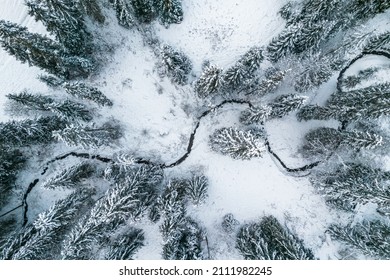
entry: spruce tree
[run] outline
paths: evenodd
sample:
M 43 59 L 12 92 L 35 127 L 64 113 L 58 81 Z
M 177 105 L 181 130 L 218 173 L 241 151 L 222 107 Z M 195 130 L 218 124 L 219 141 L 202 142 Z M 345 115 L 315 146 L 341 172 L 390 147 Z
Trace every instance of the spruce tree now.
M 128 181 L 124 184 L 118 184 L 109 189 L 103 198 L 96 202 L 90 213 L 83 218 L 72 230 L 66 237 L 63 243 L 61 254 L 63 259 L 88 259 L 92 257 L 94 247 L 122 224 L 129 219 L 134 221 L 140 218 L 148 209 L 155 199 L 157 184 L 150 184 L 150 177 L 155 177 L 155 168 L 143 165 L 129 170 L 128 175 Z
M 271 108 L 271 112 L 269 116 L 271 118 L 280 118 L 288 114 L 292 111 L 296 110 L 303 106 L 307 98 L 303 96 L 299 96 L 294 94 L 290 94 L 288 95 L 284 95 L 280 96 L 272 101 L 272 102 L 267 105 Z
M 134 12 L 134 14 L 139 22 L 144 23 L 149 23 L 154 20 L 156 16 L 156 12 L 154 7 L 155 1 L 156 0 L 131 0 L 131 2 Z
M 331 225 L 328 231 L 333 238 L 344 243 L 348 246 L 356 249 L 371 258 L 389 260 L 390 258 L 390 228 L 388 219 L 384 222 L 377 220 L 375 221 L 364 221 L 355 225 L 351 224 L 345 226 L 335 225 Z
M 332 117 L 332 113 L 328 107 L 323 107 L 316 105 L 306 105 L 301 108 L 297 113 L 297 118 L 299 121 L 318 120 L 326 120 Z
M 222 84 L 222 69 L 214 65 L 208 65 L 204 68 L 203 72 L 199 78 L 195 83 L 194 87 L 196 92 L 200 98 L 205 98 L 213 95 L 218 92 Z
M 343 139 L 341 133 L 336 129 L 324 127 L 319 127 L 321 128 L 314 129 L 308 132 L 305 136 L 303 145 L 301 149 L 302 154 L 308 157 L 315 156 L 313 157 L 320 156 L 325 156 L 330 154 L 336 150 L 340 146 Z
M 221 224 L 223 231 L 227 233 L 231 233 L 235 231 L 235 230 L 239 224 L 239 221 L 234 218 L 233 214 L 229 213 L 225 215 L 224 214 L 223 220 Z
M 378 212 L 387 216 L 390 213 L 388 207 L 390 204 L 390 191 L 388 187 L 390 180 L 390 173 L 385 171 L 360 164 L 352 163 L 346 163 L 339 166 L 330 172 L 326 172 L 322 175 L 312 179 L 313 184 L 317 189 L 325 198 L 328 203 L 340 209 L 348 211 L 354 211 L 357 205 L 361 204 L 361 205 L 369 203 L 376 204 Z
M 42 22 L 50 33 L 54 35 L 59 42 L 73 55 L 82 55 L 89 54 L 91 51 L 90 40 L 91 42 L 91 34 L 88 32 L 84 22 L 82 11 L 79 7 L 78 1 L 66 0 L 27 0 L 26 4 L 29 10 L 29 15 L 33 16 L 38 21 Z
M 76 77 L 87 77 L 94 69 L 93 63 L 89 60 L 85 58 L 69 54 L 61 45 L 45 36 L 38 34 L 28 32 L 27 28 L 18 25 L 10 22 L 0 21 L 0 44 L 7 52 L 23 63 L 27 63 L 31 66 L 36 66 L 50 73 L 66 79 L 70 79 Z
M 81 99 L 89 100 L 94 102 L 102 106 L 107 106 L 111 107 L 113 104 L 111 100 L 109 99 L 97 88 L 89 86 L 81 82 L 78 82 L 74 83 L 65 83 L 64 86 L 65 89 L 68 94 L 72 95 Z
M 210 137 L 210 145 L 213 150 L 222 154 L 231 156 L 232 158 L 237 159 L 247 160 L 256 157 L 262 157 L 262 156 L 266 149 L 264 143 L 263 136 L 256 132 L 251 130 L 247 131 L 240 130 L 236 128 L 231 127 L 227 128 L 222 128 L 215 131 Z
M 183 52 L 177 51 L 168 45 L 164 45 L 161 47 L 160 54 L 161 59 L 160 66 L 161 74 L 166 75 L 175 83 L 182 85 L 186 84 L 188 80 L 188 76 L 191 72 L 192 68 L 192 64 L 190 60 Z
M 82 10 L 83 14 L 85 14 L 87 15 L 95 21 L 101 24 L 103 24 L 105 21 L 105 17 L 103 13 L 101 8 L 98 3 L 97 0 L 78 0 L 78 7 Z
M 181 0 L 156 0 L 156 10 L 158 13 L 161 24 L 167 27 L 171 24 L 178 24 L 182 22 L 183 18 L 183 11 L 182 7 Z
M 57 257 L 60 249 L 60 243 L 64 235 L 65 230 L 70 226 L 79 213 L 80 209 L 88 203 L 91 195 L 91 191 L 85 189 L 81 189 L 58 201 L 49 209 L 39 214 L 38 218 L 31 224 L 24 227 L 18 232 L 10 238 L 4 246 L 0 255 L 0 259 L 8 260 L 13 259 L 17 260 L 26 259 L 36 260 L 39 259 L 53 259 Z
M 263 95 L 274 92 L 285 78 L 285 76 L 289 70 L 279 70 L 275 68 L 267 69 L 265 73 L 265 79 L 261 80 L 257 86 L 256 85 L 256 90 L 253 92 L 260 95 Z
M 272 112 L 272 107 L 267 105 L 263 105 L 261 106 L 255 107 L 251 107 L 241 112 L 240 118 L 240 122 L 246 125 L 258 124 L 262 124 L 268 119 Z
M 119 24 L 120 25 L 126 28 L 132 28 L 135 24 L 135 20 L 133 7 L 131 4 L 131 0 L 109 0 L 116 12 L 116 16 Z
M 52 132 L 59 129 L 65 129 L 66 123 L 62 118 L 56 117 L 42 117 L 35 119 L 28 119 L 17 121 L 11 121 L 4 123 L 0 123 L 0 147 L 21 147 L 31 145 L 43 144 L 47 144 L 53 141 Z
M 81 184 L 82 180 L 86 179 L 92 176 L 95 171 L 95 167 L 90 163 L 86 161 L 80 163 L 64 169 L 58 173 L 51 177 L 46 180 L 41 186 L 41 187 L 49 189 L 62 188 L 73 188 L 77 187 Z
M 86 149 L 97 149 L 102 146 L 105 145 L 109 146 L 112 145 L 113 141 L 119 139 L 121 135 L 120 127 L 109 123 L 107 123 L 100 127 L 96 128 L 87 126 L 83 126 L 79 124 L 74 124 L 66 125 L 66 127 L 61 130 L 56 130 L 52 133 L 54 138 L 65 143 L 66 145 L 71 146 L 80 146 Z
M 275 217 L 271 216 L 266 216 L 259 222 L 244 225 L 240 230 L 237 236 L 236 243 L 236 247 L 245 259 L 250 260 L 311 260 L 315 258 L 311 250 L 305 247 L 302 240 L 281 225 Z
M 185 191 L 187 195 L 190 199 L 193 204 L 197 206 L 204 202 L 207 199 L 208 195 L 207 193 L 208 189 L 208 184 L 209 186 L 208 180 L 205 176 L 194 175 L 191 179 L 186 182 Z
M 110 260 L 131 260 L 133 256 L 144 244 L 145 237 L 144 236 L 144 232 L 140 229 L 132 228 L 125 233 L 126 234 L 121 235 L 115 239 L 109 247 L 109 250 L 106 255 L 105 259 Z

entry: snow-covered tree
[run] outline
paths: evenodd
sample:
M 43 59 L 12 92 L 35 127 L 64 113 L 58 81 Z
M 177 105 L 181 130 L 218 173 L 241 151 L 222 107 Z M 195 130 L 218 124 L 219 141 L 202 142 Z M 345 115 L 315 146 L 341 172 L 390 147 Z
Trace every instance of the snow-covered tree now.
M 336 150 L 340 146 L 342 141 L 342 137 L 341 132 L 336 129 L 324 127 L 319 127 L 321 128 L 314 129 L 310 131 L 305 135 L 305 139 L 303 145 L 301 149 L 302 154 L 309 157 L 312 156 L 321 156 L 328 155 Z
M 275 99 L 270 103 L 269 102 L 268 106 L 271 107 L 271 112 L 269 116 L 271 118 L 280 118 L 290 113 L 291 112 L 296 110 L 303 106 L 307 98 L 303 96 L 299 96 L 295 94 L 290 94 L 288 95 L 282 95 Z
M 247 109 L 241 112 L 240 118 L 240 122 L 246 125 L 258 124 L 262 124 L 263 123 L 270 117 L 272 110 L 271 106 L 265 105 L 260 105 L 262 106 L 254 107 L 250 107 Z
M 52 136 L 52 131 L 65 128 L 66 122 L 62 118 L 56 117 L 41 117 L 36 119 L 28 119 L 17 121 L 11 121 L 4 123 L 0 123 L 0 146 L 5 147 L 20 147 L 29 145 L 44 144 L 49 143 L 54 140 Z
M 96 149 L 104 145 L 110 146 L 113 142 L 121 137 L 121 129 L 118 125 L 107 123 L 102 126 L 97 128 L 76 124 L 72 124 L 66 125 L 66 127 L 60 130 L 55 130 L 52 134 L 54 138 L 65 143 L 66 145 L 71 146 L 81 146 L 86 149 Z
M 164 243 L 162 255 L 163 259 L 168 260 L 195 260 L 204 259 L 202 248 L 202 244 L 201 244 L 204 239 L 204 231 L 197 222 L 190 218 L 187 217 L 182 220 L 176 221 L 174 223 L 173 232 L 171 232 L 171 238 L 169 238 L 167 242 Z
M 265 73 L 265 79 L 261 80 L 257 86 L 256 85 L 256 90 L 254 91 L 256 94 L 263 95 L 274 92 L 278 87 L 284 79 L 285 76 L 289 70 L 279 70 L 275 68 L 267 69 Z
M 186 184 L 185 188 L 186 194 L 190 199 L 194 205 L 199 205 L 202 203 L 207 199 L 208 195 L 207 193 L 208 189 L 208 180 L 205 176 L 201 175 L 194 175 L 193 177 L 186 182 Z
M 171 24 L 178 24 L 182 22 L 183 18 L 183 12 L 181 0 L 155 0 L 156 10 L 158 13 L 161 24 L 167 27 Z
M 194 86 L 195 90 L 199 97 L 204 98 L 212 95 L 218 92 L 223 82 L 222 81 L 222 69 L 214 65 L 207 65 L 204 69 L 201 75 L 197 81 L 196 81 Z
M 239 221 L 234 218 L 233 214 L 229 213 L 225 215 L 224 215 L 222 223 L 221 223 L 223 231 L 227 233 L 231 233 L 235 231 L 235 230 L 238 226 L 239 225 Z
M 60 247 L 60 243 L 64 235 L 64 230 L 68 228 L 79 213 L 79 210 L 85 205 L 89 203 L 89 198 L 91 195 L 91 191 L 86 189 L 81 189 L 74 192 L 65 198 L 54 203 L 54 205 L 47 210 L 39 214 L 36 220 L 32 223 L 22 228 L 19 232 L 12 236 L 4 246 L 0 255 L 0 259 L 13 259 L 17 260 L 24 259 L 30 259 L 34 260 L 41 259 L 54 259 L 58 255 Z
M 98 0 L 78 0 L 78 5 L 82 12 L 87 15 L 95 21 L 101 24 L 103 24 L 105 21 L 105 17 L 103 13 L 101 8 L 98 3 Z
M 109 189 L 103 198 L 98 200 L 88 215 L 77 224 L 67 236 L 64 241 L 61 253 L 63 259 L 88 259 L 92 257 L 93 250 L 102 238 L 108 235 L 126 221 L 130 219 L 134 221 L 140 218 L 148 209 L 156 198 L 156 190 L 158 185 L 150 184 L 150 177 L 155 177 L 154 175 L 156 168 L 143 165 L 129 170 L 127 183 L 122 184 L 118 184 Z M 159 168 L 156 172 L 160 172 Z
M 60 117 L 70 121 L 77 120 L 79 119 L 83 121 L 92 121 L 92 115 L 88 109 L 82 104 L 74 102 L 70 100 L 61 101 L 57 102 L 52 98 L 47 96 L 36 94 L 35 95 L 25 91 L 19 94 L 8 94 L 7 98 L 18 104 L 21 104 L 24 108 L 28 110 L 49 111 L 54 113 Z
M 267 216 L 262 218 L 260 222 L 248 224 L 244 225 L 240 230 L 237 236 L 236 247 L 245 259 L 250 260 L 311 260 L 315 258 L 311 250 L 305 247 L 303 241 L 280 224 L 276 218 L 272 216 Z
M 371 67 L 363 70 L 361 70 L 355 75 L 348 76 L 342 79 L 342 86 L 347 89 L 353 89 L 363 81 L 369 79 L 367 78 L 371 78 L 377 70 L 377 68 L 375 68 Z
M 27 28 L 10 22 L 0 21 L 0 44 L 7 52 L 23 63 L 27 63 L 31 66 L 36 66 L 53 74 L 68 79 L 76 77 L 87 77 L 94 69 L 93 63 L 89 60 L 85 58 L 67 53 L 61 45 L 48 37 L 38 34 L 28 32 Z
M 112 101 L 105 96 L 100 90 L 94 87 L 89 86 L 81 82 L 77 82 L 75 83 L 66 83 L 65 82 L 64 87 L 67 93 L 76 97 L 83 99 L 92 101 L 102 106 L 111 106 L 113 105 Z
M 326 120 L 332 117 L 332 113 L 328 107 L 323 107 L 316 105 L 306 105 L 301 108 L 297 113 L 297 119 L 300 121 L 306 121 L 314 119 L 317 120 Z
M 385 171 L 360 164 L 352 163 L 346 163 L 339 166 L 332 171 L 313 178 L 312 181 L 317 190 L 323 195 L 328 203 L 338 208 L 349 211 L 354 211 L 357 205 L 371 203 L 376 204 L 379 213 L 386 215 L 390 214 L 388 206 L 390 206 L 390 191 L 388 187 L 390 180 L 390 173 Z
M 169 218 L 174 217 L 184 217 L 186 210 L 185 206 L 186 192 L 187 182 L 180 180 L 171 180 L 166 186 L 163 191 L 162 195 L 158 199 L 158 206 L 161 212 L 164 216 Z
M 241 159 L 245 160 L 250 159 L 254 157 L 261 157 L 266 150 L 263 137 L 254 131 L 244 131 L 236 128 L 230 127 L 228 128 L 222 128 L 215 131 L 210 137 L 210 144 L 211 148 L 215 151 L 223 154 L 228 155 L 235 159 Z
M 246 71 L 247 70 L 251 75 L 252 73 L 259 69 L 260 65 L 264 59 L 263 50 L 261 47 L 256 46 L 251 48 L 239 59 L 238 63 L 242 64 Z
M 368 52 L 373 51 L 384 49 L 384 50 L 388 50 L 390 47 L 390 31 L 388 31 L 383 33 L 377 34 L 375 34 L 369 38 L 364 47 L 364 51 Z
M 192 64 L 190 60 L 183 52 L 177 51 L 169 45 L 164 45 L 161 47 L 160 54 L 161 59 L 160 66 L 161 74 L 166 75 L 175 83 L 182 85 L 186 84 L 188 80 L 188 76 L 191 72 L 192 68 Z
M 29 14 L 35 18 L 35 20 L 42 22 L 50 33 L 54 35 L 59 42 L 68 50 L 70 54 L 77 55 L 82 55 L 89 54 L 91 51 L 90 40 L 91 42 L 91 34 L 88 32 L 83 18 L 82 9 L 79 9 L 79 1 L 65 0 L 26 0 L 26 4 L 28 8 Z
M 328 231 L 333 238 L 342 242 L 352 248 L 354 248 L 368 256 L 377 259 L 390 260 L 390 227 L 388 219 L 384 222 L 377 220 L 375 221 L 363 221 L 362 223 L 354 224 L 350 224 L 346 226 L 336 225 L 331 225 Z
M 64 79 L 62 79 L 58 77 L 51 75 L 39 75 L 38 78 L 41 82 L 45 83 L 48 87 L 54 88 L 58 88 L 59 87 L 65 83 Z
M 17 178 L 18 173 L 24 165 L 27 159 L 20 150 L 16 149 L 8 148 L 0 145 L 1 150 L 0 157 L 0 208 L 2 208 L 4 204 L 8 202 L 8 196 L 10 192 L 14 186 Z
M 156 1 L 154 0 L 131 0 L 131 2 L 134 12 L 134 14 L 138 21 L 144 23 L 150 23 L 156 16 L 156 12 L 154 6 Z
M 53 176 L 49 178 L 43 183 L 41 187 L 49 189 L 62 188 L 74 188 L 80 185 L 83 180 L 90 177 L 95 172 L 95 168 L 92 164 L 86 161 L 80 163 L 64 169 L 58 173 Z
M 144 246 L 144 232 L 140 229 L 132 228 L 129 230 L 127 230 L 125 234 L 121 235 L 114 240 L 110 246 L 105 258 L 105 259 L 110 260 L 131 260 L 133 256 L 140 248 Z
M 365 149 L 373 149 L 377 147 L 382 146 L 384 142 L 383 137 L 377 134 L 366 131 L 364 132 L 356 130 L 352 130 L 354 131 L 344 131 L 341 133 L 342 137 L 342 143 L 343 145 L 347 145 L 357 150 L 364 148 Z
M 133 7 L 130 0 L 109 0 L 116 12 L 116 16 L 119 24 L 120 25 L 126 28 L 132 28 L 135 24 L 135 19 Z

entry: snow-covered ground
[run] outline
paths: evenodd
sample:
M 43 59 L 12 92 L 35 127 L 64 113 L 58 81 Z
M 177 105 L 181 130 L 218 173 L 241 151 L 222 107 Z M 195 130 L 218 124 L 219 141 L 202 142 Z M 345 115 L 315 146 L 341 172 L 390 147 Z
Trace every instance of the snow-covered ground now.
M 261 158 L 244 161 L 235 160 L 211 151 L 208 145 L 209 135 L 220 127 L 238 125 L 239 113 L 246 105 L 227 105 L 202 120 L 196 135 L 192 151 L 186 162 L 166 172 L 171 176 L 192 170 L 202 170 L 210 181 L 207 203 L 196 207 L 190 207 L 188 212 L 206 228 L 212 257 L 218 259 L 241 259 L 235 247 L 235 237 L 224 233 L 221 228 L 222 216 L 231 212 L 242 224 L 260 219 L 264 215 L 272 214 L 298 234 L 320 259 L 337 259 L 337 248 L 324 233 L 330 223 L 343 218 L 326 206 L 323 198 L 316 193 L 307 178 L 294 177 L 284 172 L 268 153 Z M 156 72 L 156 59 L 151 49 L 145 45 L 139 32 L 126 30 L 111 22 L 105 29 L 117 46 L 100 72 L 88 81 L 99 88 L 115 103 L 112 108 L 103 108 L 99 111 L 103 118 L 114 118 L 123 125 L 125 133 L 117 150 L 133 151 L 140 157 L 171 163 L 185 153 L 190 134 L 196 123 L 198 101 L 190 86 L 176 87 L 167 78 L 161 79 Z M 167 29 L 157 23 L 153 24 L 158 38 L 187 54 L 193 62 L 195 76 L 200 74 L 202 62 L 208 60 L 226 69 L 252 46 L 264 46 L 284 28 L 284 22 L 276 13 L 287 0 L 248 0 L 244 1 L 230 0 L 183 0 L 184 20 L 180 25 L 172 25 Z M 48 88 L 35 78 L 41 73 L 39 69 L 20 63 L 0 49 L 0 121 L 6 121 L 11 117 L 5 113 L 5 95 L 27 88 L 34 92 L 48 92 Z M 312 127 L 319 126 L 316 122 L 298 123 L 294 117 L 289 116 L 281 120 L 270 121 L 266 126 L 272 148 L 292 167 L 298 167 L 307 163 L 296 153 L 304 135 Z M 45 33 L 44 27 L 28 16 L 22 0 L 0 0 L 0 18 L 12 21 L 28 27 L 31 31 Z M 157 226 L 145 221 L 136 226 L 145 228 L 147 246 L 143 247 L 137 255 L 138 259 L 161 259 L 161 238 Z M 30 216 L 38 215 L 39 211 L 51 203 L 56 196 L 38 188 L 31 195 L 30 204 L 39 204 Z M 335 77 L 326 85 L 328 94 L 330 88 L 335 88 Z

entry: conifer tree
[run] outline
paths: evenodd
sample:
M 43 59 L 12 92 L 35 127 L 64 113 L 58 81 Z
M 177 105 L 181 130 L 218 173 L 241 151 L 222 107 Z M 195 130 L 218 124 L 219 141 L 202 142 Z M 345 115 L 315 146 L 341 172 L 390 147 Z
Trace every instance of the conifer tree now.
M 79 124 L 74 124 L 66 125 L 66 127 L 61 130 L 55 130 L 52 134 L 55 139 L 62 141 L 69 146 L 81 146 L 86 149 L 96 149 L 104 145 L 110 146 L 113 142 L 121 137 L 121 132 L 119 126 L 107 123 L 100 127 L 96 128 L 87 126 L 83 126 Z
M 254 131 L 244 131 L 231 127 L 227 128 L 222 128 L 215 131 L 210 137 L 210 144 L 211 148 L 215 151 L 223 154 L 228 155 L 235 159 L 241 159 L 246 160 L 250 159 L 254 157 L 262 157 L 262 156 L 266 149 L 264 144 L 264 140 L 260 134 Z
M 17 178 L 18 173 L 23 167 L 27 159 L 20 150 L 11 148 L 3 147 L 5 146 L 0 145 L 1 150 L 0 157 L 0 208 L 2 208 L 4 204 L 8 202 L 7 198 L 10 192 L 14 186 Z
M 41 82 L 45 83 L 48 87 L 54 88 L 58 88 L 59 87 L 65 83 L 64 79 L 62 79 L 58 77 L 51 75 L 39 75 L 38 78 Z
M 110 246 L 105 259 L 110 260 L 131 260 L 133 256 L 144 244 L 144 232 L 140 229 L 133 228 L 128 230 L 125 234 L 121 235 L 114 240 Z
M 230 233 L 234 232 L 236 228 L 239 224 L 239 221 L 234 218 L 233 214 L 229 213 L 223 217 L 222 225 L 221 223 L 222 227 L 222 228 L 226 233 Z
M 54 140 L 52 136 L 52 131 L 65 128 L 66 122 L 62 118 L 56 117 L 41 117 L 36 119 L 27 119 L 19 121 L 11 121 L 4 123 L 0 123 L 0 146 L 5 147 L 20 147 L 30 145 L 43 144 L 47 144 Z
M 289 70 L 280 70 L 273 68 L 269 69 L 268 68 L 266 72 L 265 73 L 265 79 L 261 80 L 259 84 L 256 86 L 256 90 L 254 92 L 258 94 L 263 95 L 274 92 L 281 83 L 284 80 L 285 76 Z
M 23 63 L 27 63 L 31 66 L 36 66 L 52 74 L 68 79 L 76 77 L 87 77 L 94 69 L 93 63 L 88 59 L 81 57 L 72 55 L 66 52 L 61 45 L 45 36 L 38 34 L 28 32 L 27 28 L 18 25 L 10 22 L 0 21 L 0 45 L 10 54 Z
M 29 14 L 37 20 L 42 22 L 50 33 L 54 35 L 59 42 L 73 55 L 82 55 L 89 54 L 91 51 L 90 40 L 91 42 L 91 35 L 87 30 L 84 21 L 81 8 L 80 10 L 78 1 L 66 0 L 27 0 L 26 4 L 29 10 Z
M 150 23 L 156 16 L 156 12 L 154 7 L 155 1 L 156 0 L 131 0 L 131 2 L 134 12 L 134 14 L 139 22 L 144 23 Z
M 186 184 L 185 190 L 188 197 L 189 197 L 193 204 L 197 206 L 204 202 L 208 196 L 207 192 L 208 188 L 208 180 L 205 176 L 201 175 L 202 176 L 194 175 Z
M 245 259 L 250 260 L 311 260 L 315 258 L 312 251 L 304 246 L 303 241 L 293 234 L 287 229 L 282 226 L 274 216 L 265 216 L 260 222 L 256 223 L 247 224 L 242 227 L 237 235 L 236 246 Z
M 49 209 L 39 214 L 38 218 L 32 223 L 23 228 L 16 234 L 10 238 L 4 246 L 0 255 L 0 259 L 30 259 L 34 260 L 41 259 L 52 259 L 56 257 L 59 252 L 60 242 L 63 237 L 65 229 L 69 227 L 73 219 L 78 215 L 81 208 L 88 203 L 88 199 L 91 195 L 91 191 L 86 189 L 81 189 L 65 197 L 67 198 L 58 201 Z
M 385 49 L 385 50 L 390 48 L 390 31 L 389 31 L 376 35 L 371 36 L 367 42 L 364 47 L 364 51 L 367 52 L 375 51 L 378 50 Z
M 156 0 L 156 10 L 158 13 L 161 24 L 167 27 L 171 24 L 178 24 L 182 22 L 183 18 L 183 12 L 181 0 Z
M 331 225 L 328 231 L 333 238 L 340 241 L 370 257 L 377 259 L 390 260 L 390 230 L 389 221 L 384 222 L 377 220 L 375 221 L 366 221 L 354 225 L 350 224 L 346 226 L 335 225 Z
M 379 213 L 386 215 L 390 214 L 388 207 L 390 204 L 390 190 L 387 188 L 390 181 L 390 173 L 385 171 L 360 164 L 352 163 L 346 163 L 339 166 L 332 171 L 324 174 L 312 180 L 314 185 L 322 195 L 324 195 L 327 202 L 337 208 L 353 212 L 358 204 L 363 204 L 372 203 L 377 205 L 377 209 Z
M 269 116 L 271 118 L 280 118 L 288 114 L 292 111 L 296 110 L 303 106 L 307 98 L 303 96 L 299 96 L 294 94 L 290 94 L 288 95 L 284 95 L 280 96 L 272 101 L 272 102 L 267 105 L 271 108 L 271 112 Z
M 195 90 L 199 97 L 203 98 L 211 96 L 216 93 L 217 93 L 221 86 L 222 82 L 222 69 L 214 65 L 209 65 L 205 67 L 205 68 L 199 79 L 196 81 L 194 86 Z
M 182 85 L 186 84 L 188 80 L 188 76 L 191 72 L 192 68 L 192 64 L 189 58 L 182 52 L 174 50 L 171 46 L 167 45 L 163 45 L 160 50 L 161 60 L 161 69 L 162 75 L 167 75 L 175 83 Z
M 135 24 L 135 20 L 133 7 L 130 0 L 109 0 L 116 12 L 116 16 L 118 21 L 118 24 L 126 28 L 132 28 Z
M 267 105 L 261 105 L 263 106 L 254 107 L 250 107 L 247 109 L 241 112 L 240 118 L 240 122 L 246 125 L 258 124 L 262 124 L 263 123 L 268 119 L 272 112 L 272 107 Z
M 112 101 L 105 96 L 100 90 L 94 87 L 87 86 L 87 85 L 81 82 L 78 82 L 74 83 L 65 83 L 64 86 L 65 89 L 68 94 L 72 95 L 81 99 L 89 100 L 94 102 L 102 106 L 109 106 L 109 107 L 113 105 Z
M 89 178 L 95 172 L 95 168 L 90 162 L 85 161 L 80 163 L 64 169 L 60 172 L 49 178 L 43 183 L 41 187 L 49 189 L 62 188 L 75 188 L 81 183 L 83 179 Z
M 306 105 L 301 108 L 297 113 L 297 119 L 300 121 L 306 121 L 314 119 L 315 120 L 326 120 L 332 117 L 333 113 L 331 111 L 329 107 L 323 107 L 316 105 Z
M 29 110 L 48 111 L 55 113 L 58 116 L 70 121 L 76 120 L 91 121 L 92 119 L 92 115 L 88 109 L 82 104 L 78 103 L 68 100 L 57 102 L 53 98 L 46 96 L 37 94 L 35 95 L 31 94 L 26 91 L 19 94 L 8 94 L 6 97 L 18 104 L 20 104 L 25 108 Z
M 63 243 L 61 254 L 63 259 L 89 259 L 92 255 L 94 246 L 105 236 L 107 237 L 110 233 L 116 229 L 128 219 L 135 220 L 139 219 L 151 205 L 155 198 L 158 185 L 150 184 L 150 177 L 155 177 L 155 168 L 143 165 L 129 170 L 127 183 L 123 184 L 118 184 L 108 190 L 103 198 L 96 202 L 95 206 L 91 209 L 90 213 L 81 220 L 72 230 L 67 236 Z M 158 168 L 156 172 L 161 172 Z
M 101 8 L 98 3 L 97 0 L 78 0 L 78 7 L 82 10 L 83 14 L 85 14 L 87 15 L 95 21 L 101 24 L 103 24 L 105 21 L 105 17 L 103 13 Z

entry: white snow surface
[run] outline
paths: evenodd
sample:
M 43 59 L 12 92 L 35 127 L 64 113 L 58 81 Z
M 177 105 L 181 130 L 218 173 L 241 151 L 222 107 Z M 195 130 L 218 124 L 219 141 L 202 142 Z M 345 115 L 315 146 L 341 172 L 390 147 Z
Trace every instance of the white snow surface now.
M 212 258 L 219 259 L 241 259 L 235 247 L 235 236 L 224 233 L 221 228 L 222 216 L 231 212 L 242 224 L 258 220 L 263 216 L 272 214 L 304 240 L 305 244 L 313 250 L 318 259 L 338 259 L 337 247 L 324 233 L 329 224 L 344 219 L 340 214 L 330 210 L 305 177 L 296 177 L 287 174 L 269 154 L 265 153 L 263 157 L 245 161 L 235 160 L 211 151 L 208 144 L 210 134 L 219 127 L 239 125 L 238 118 L 240 110 L 244 109 L 246 105 L 227 105 L 203 119 L 196 134 L 192 152 L 186 161 L 166 173 L 170 176 L 179 176 L 192 170 L 202 170 L 210 182 L 207 202 L 197 207 L 189 206 L 188 212 L 206 229 Z M 115 41 L 116 49 L 107 56 L 107 62 L 98 74 L 90 78 L 88 82 L 100 88 L 114 103 L 113 108 L 101 108 L 100 113 L 103 119 L 114 118 L 121 123 L 125 131 L 124 137 L 116 149 L 132 151 L 144 158 L 171 163 L 185 153 L 190 134 L 194 128 L 200 103 L 190 86 L 178 87 L 165 78 L 161 79 L 155 71 L 156 59 L 151 49 L 145 46 L 139 31 L 122 29 L 108 16 L 109 26 L 105 26 L 103 34 Z M 284 22 L 276 13 L 287 0 L 248 0 L 244 1 L 228 0 L 183 0 L 184 20 L 180 25 L 172 25 L 167 29 L 157 23 L 153 23 L 158 38 L 187 54 L 194 64 L 194 73 L 199 77 L 203 61 L 209 60 L 223 68 L 227 68 L 252 46 L 265 45 L 284 28 Z M 319 123 L 314 122 L 300 123 L 291 115 L 283 119 L 269 122 L 266 127 L 272 147 L 290 167 L 298 167 L 307 163 L 296 153 L 304 135 L 311 127 L 318 127 Z M 27 88 L 35 92 L 48 91 L 47 87 L 35 78 L 43 71 L 17 61 L 0 49 L 0 121 L 6 121 L 11 117 L 4 112 L 5 94 L 20 91 Z M 22 0 L 0 0 L 0 17 L 26 26 L 33 32 L 45 33 L 44 27 L 29 16 Z M 137 254 L 136 259 L 160 259 L 162 242 L 158 227 L 145 220 L 135 226 L 145 229 L 146 245 Z M 42 210 L 47 209 L 59 195 L 38 188 L 31 195 L 29 203 L 36 206 L 28 218 L 32 219 Z M 335 77 L 327 84 L 325 92 L 335 88 Z M 58 148 L 57 155 L 68 149 Z M 28 174 L 25 178 L 33 178 L 34 174 Z

